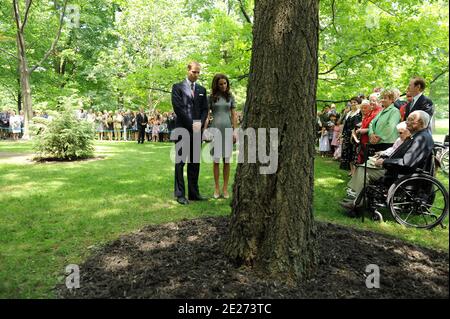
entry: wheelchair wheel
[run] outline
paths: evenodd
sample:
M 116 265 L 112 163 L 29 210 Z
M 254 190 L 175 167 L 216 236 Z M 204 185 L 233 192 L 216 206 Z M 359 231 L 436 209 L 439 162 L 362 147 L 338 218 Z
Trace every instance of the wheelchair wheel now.
M 388 198 L 388 206 L 394 218 L 401 224 L 412 227 L 430 229 L 442 223 L 448 213 L 449 201 L 449 196 L 444 186 L 438 180 L 431 176 L 423 174 L 416 174 L 403 177 L 393 184 L 389 191 Z
M 440 155 L 439 159 L 442 171 L 446 174 L 449 175 L 449 150 L 448 148 Z

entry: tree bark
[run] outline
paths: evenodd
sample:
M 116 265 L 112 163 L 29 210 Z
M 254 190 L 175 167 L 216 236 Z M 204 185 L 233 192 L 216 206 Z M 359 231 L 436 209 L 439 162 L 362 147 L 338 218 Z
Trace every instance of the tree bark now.
M 275 174 L 267 175 L 260 174 L 259 168 L 265 165 L 244 163 L 238 164 L 233 191 L 232 212 L 230 234 L 225 250 L 228 256 L 237 263 L 249 265 L 275 278 L 282 278 L 289 282 L 303 279 L 311 275 L 317 262 L 315 231 L 313 216 L 314 140 L 315 101 L 318 72 L 318 0 L 281 0 L 277 1 L 259 0 L 255 2 L 255 17 L 253 31 L 253 45 L 249 84 L 242 128 L 278 128 L 278 169 Z
M 29 122 L 32 118 L 33 114 L 32 107 L 31 86 L 30 81 L 30 71 L 28 67 L 28 63 L 26 57 L 26 51 L 24 37 L 22 32 L 20 32 L 20 27 L 17 32 L 17 41 L 19 62 L 19 66 L 20 84 L 24 115 L 24 130 L 23 139 L 29 139 Z
M 18 113 L 19 115 L 22 109 L 22 95 L 20 81 L 20 76 L 17 80 L 18 83 L 17 98 Z

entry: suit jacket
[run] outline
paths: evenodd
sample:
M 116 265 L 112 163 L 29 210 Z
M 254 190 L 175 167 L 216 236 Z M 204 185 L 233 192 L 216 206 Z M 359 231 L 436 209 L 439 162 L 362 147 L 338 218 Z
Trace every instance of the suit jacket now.
M 401 109 L 400 108 L 405 102 L 405 101 L 398 99 L 395 101 L 394 100 L 394 105 L 397 109 Z
M 414 173 L 416 168 L 420 168 L 429 171 L 430 169 L 432 154 L 434 143 L 430 132 L 426 129 L 425 129 L 416 133 L 400 145 L 389 158 L 385 159 L 382 166 L 387 169 L 387 174 L 393 176 L 410 174 Z
M 146 114 L 144 113 L 143 117 L 139 112 L 136 117 L 137 124 L 138 128 L 145 128 L 148 122 L 148 118 Z M 145 125 L 143 124 L 141 123 L 145 123 Z
M 434 107 L 433 102 L 429 98 L 422 94 L 413 106 L 411 109 L 411 103 L 408 103 L 408 104 L 405 109 L 405 119 L 407 119 L 410 113 L 417 110 L 420 110 L 424 111 L 430 115 L 430 119 L 433 115 L 434 111 Z
M 194 120 L 201 120 L 203 129 L 208 113 L 208 105 L 206 92 L 205 88 L 196 83 L 194 96 L 192 96 L 191 89 L 187 79 L 182 82 L 173 85 L 172 90 L 172 103 L 173 109 L 176 115 L 176 127 L 182 127 L 192 132 L 192 125 Z

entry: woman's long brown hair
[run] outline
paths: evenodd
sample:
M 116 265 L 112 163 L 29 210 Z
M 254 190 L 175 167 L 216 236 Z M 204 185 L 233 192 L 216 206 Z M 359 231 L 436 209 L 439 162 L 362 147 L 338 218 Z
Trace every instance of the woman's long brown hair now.
M 211 97 L 214 102 L 218 102 L 217 101 L 221 95 L 223 97 L 225 98 L 227 102 L 229 102 L 231 97 L 229 80 L 227 76 L 219 73 L 215 75 L 212 81 L 212 88 Z M 225 92 L 222 92 L 219 88 L 219 82 L 221 79 L 225 79 L 227 83 L 227 88 Z

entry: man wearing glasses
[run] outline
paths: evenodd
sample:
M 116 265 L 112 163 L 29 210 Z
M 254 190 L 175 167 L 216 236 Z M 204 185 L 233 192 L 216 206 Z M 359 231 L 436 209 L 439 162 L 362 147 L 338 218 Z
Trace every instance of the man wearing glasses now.
M 174 193 L 178 203 L 185 205 L 189 203 L 185 196 L 184 171 L 184 165 L 187 161 L 188 193 L 188 199 L 194 201 L 207 199 L 200 195 L 198 184 L 198 180 L 200 168 L 200 147 L 194 147 L 194 136 L 201 136 L 201 131 L 204 126 L 208 112 L 208 107 L 206 89 L 197 83 L 201 68 L 199 62 L 192 62 L 188 64 L 187 77 L 184 81 L 173 85 L 172 90 L 172 103 L 173 109 L 176 115 L 176 128 L 184 128 L 189 135 L 189 138 L 178 136 L 176 142 L 181 143 L 181 147 L 178 151 L 178 155 L 183 158 L 176 160 L 175 169 L 175 188 Z

